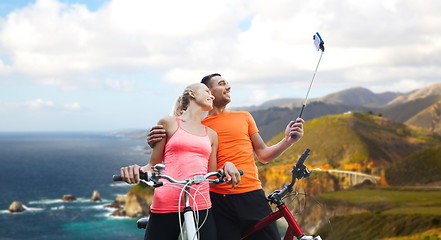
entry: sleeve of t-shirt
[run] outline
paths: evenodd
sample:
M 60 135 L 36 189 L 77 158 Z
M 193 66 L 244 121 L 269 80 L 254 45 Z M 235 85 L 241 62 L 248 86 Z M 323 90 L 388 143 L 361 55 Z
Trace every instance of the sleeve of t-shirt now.
M 256 124 L 254 119 L 250 113 L 248 112 L 247 111 L 247 116 L 248 128 L 249 136 L 250 136 L 255 133 L 258 133 L 259 131 Z

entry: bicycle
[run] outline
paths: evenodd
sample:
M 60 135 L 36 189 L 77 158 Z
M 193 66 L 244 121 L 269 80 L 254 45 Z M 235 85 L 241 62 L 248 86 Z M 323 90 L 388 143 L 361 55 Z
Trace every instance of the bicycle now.
M 208 215 L 206 214 L 201 226 L 197 226 L 197 222 L 198 216 L 195 217 L 195 213 L 197 213 L 197 209 L 193 210 L 190 206 L 190 198 L 194 200 L 198 192 L 203 198 L 203 195 L 197 190 L 200 188 L 194 188 L 191 186 L 206 182 L 205 184 L 210 182 L 215 183 L 221 183 L 226 182 L 224 171 L 222 168 L 216 172 L 210 172 L 204 175 L 196 175 L 191 178 L 183 180 L 176 180 L 172 177 L 161 173 L 165 169 L 165 165 L 161 164 L 157 164 L 152 167 L 153 172 L 140 173 L 140 181 L 151 187 L 159 187 L 171 184 L 182 186 L 179 202 L 181 202 L 181 196 L 184 195 L 184 209 L 183 213 L 184 217 L 183 225 L 179 213 L 179 219 L 181 231 L 181 237 L 188 240 L 195 240 L 199 239 L 198 232 L 205 221 Z M 137 221 L 138 228 L 143 228 L 145 229 L 148 223 L 148 218 L 142 218 Z M 113 181 L 123 181 L 120 175 L 113 175 Z M 190 188 L 195 190 L 194 196 L 190 195 Z M 163 182 L 157 181 L 162 178 L 170 182 Z M 243 171 L 239 170 L 239 174 L 243 175 Z M 214 176 L 218 177 L 215 179 L 209 179 Z
M 263 228 L 273 223 L 277 220 L 283 217 L 289 225 L 284 237 L 284 240 L 291 240 L 295 237 L 299 240 L 321 240 L 321 236 L 306 236 L 303 232 L 286 205 L 283 200 L 287 195 L 293 191 L 293 187 L 295 184 L 296 180 L 309 177 L 313 170 L 311 172 L 304 164 L 304 162 L 309 155 L 311 149 L 306 149 L 297 162 L 293 167 L 292 174 L 292 180 L 290 184 L 285 184 L 282 190 L 276 190 L 267 196 L 267 200 L 272 204 L 275 204 L 278 210 L 271 213 L 268 216 L 257 223 L 244 233 L 241 240 Z

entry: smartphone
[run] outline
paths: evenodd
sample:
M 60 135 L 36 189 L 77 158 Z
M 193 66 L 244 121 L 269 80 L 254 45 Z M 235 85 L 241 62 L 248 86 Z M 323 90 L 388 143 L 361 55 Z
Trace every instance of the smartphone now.
M 317 51 L 321 50 L 324 51 L 324 43 L 321 37 L 317 31 L 316 33 L 313 37 L 314 43 L 315 48 L 316 46 Z

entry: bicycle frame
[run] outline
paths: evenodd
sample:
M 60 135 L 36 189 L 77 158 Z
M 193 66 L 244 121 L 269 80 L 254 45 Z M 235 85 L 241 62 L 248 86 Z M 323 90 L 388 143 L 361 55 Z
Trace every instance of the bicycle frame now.
M 291 240 L 295 237 L 300 240 L 321 240 L 321 236 L 306 236 L 303 232 L 286 205 L 283 200 L 283 197 L 292 192 L 296 179 L 300 179 L 304 177 L 308 177 L 312 173 L 303 164 L 309 154 L 309 149 L 307 149 L 302 155 L 298 161 L 293 167 L 292 174 L 292 181 L 289 185 L 285 185 L 282 190 L 277 190 L 267 196 L 267 200 L 277 206 L 278 210 L 269 214 L 269 215 L 254 225 L 244 233 L 241 239 L 243 239 L 247 237 L 261 229 L 273 223 L 277 220 L 283 217 L 288 222 L 288 227 L 283 240 Z
M 199 184 L 208 181 L 214 183 L 222 183 L 226 181 L 223 169 L 220 169 L 216 172 L 211 172 L 204 175 L 196 175 L 191 178 L 183 180 L 178 181 L 169 176 L 161 173 L 165 169 L 165 165 L 161 164 L 157 164 L 154 166 L 152 166 L 153 172 L 140 173 L 140 181 L 146 184 L 151 187 L 159 187 L 163 186 L 167 184 L 174 184 L 178 185 L 183 186 L 182 192 L 184 197 L 184 208 L 183 213 L 184 217 L 184 221 L 181 231 L 181 237 L 187 240 L 199 240 L 199 230 L 195 221 L 194 212 L 190 205 L 190 198 L 193 199 L 190 193 L 191 185 L 195 184 Z M 145 228 L 148 222 L 146 218 L 142 218 L 137 222 L 138 228 Z M 115 175 L 113 177 L 113 181 L 123 181 L 121 176 Z M 160 182 L 157 180 L 161 179 L 167 179 L 169 183 Z M 238 170 L 241 175 L 243 175 L 243 170 Z M 213 176 L 218 177 L 215 179 L 208 179 Z M 196 192 L 199 190 L 195 188 Z
M 186 184 L 183 188 L 184 198 L 184 209 L 182 213 L 184 217 L 183 225 L 182 223 L 181 226 L 181 233 L 179 237 L 179 239 L 188 240 L 198 240 L 199 236 L 197 226 L 194 215 L 194 210 L 191 208 L 190 203 L 190 198 L 193 198 L 190 196 L 190 192 L 191 186 Z M 141 229 L 145 229 L 148 223 L 148 218 L 142 218 L 137 221 L 137 226 Z
M 169 176 L 162 174 L 162 172 L 166 167 L 162 164 L 157 164 L 151 168 L 158 173 L 152 173 L 152 175 L 147 177 L 147 181 L 143 179 L 142 181 L 148 185 L 155 187 L 159 187 L 164 185 L 164 182 L 157 182 L 161 178 L 167 179 L 171 184 L 177 184 L 185 186 L 182 190 L 184 198 L 184 211 L 183 209 L 184 220 L 181 231 L 181 238 L 185 240 L 198 240 L 199 238 L 197 225 L 195 221 L 194 215 L 194 211 L 190 205 L 190 191 L 192 184 L 197 184 L 205 182 L 209 177 L 214 176 L 222 176 L 223 172 L 221 171 L 208 173 L 204 176 L 205 175 L 196 175 L 192 178 L 178 181 Z
M 285 240 L 289 239 L 293 239 L 294 236 L 298 237 L 299 236 L 304 236 L 303 232 L 300 228 L 300 227 L 285 204 L 284 203 L 279 207 L 279 211 L 273 212 L 268 216 L 256 224 L 244 233 L 244 234 L 241 239 L 243 239 L 247 237 L 253 233 L 265 227 L 279 219 L 283 217 L 287 220 L 288 226 L 288 228 L 285 234 L 284 238 Z

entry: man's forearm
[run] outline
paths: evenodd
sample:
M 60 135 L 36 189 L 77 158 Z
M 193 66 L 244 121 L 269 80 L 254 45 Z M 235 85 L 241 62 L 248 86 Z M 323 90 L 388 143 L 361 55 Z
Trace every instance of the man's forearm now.
M 289 143 L 285 138 L 278 143 L 274 145 L 269 147 L 264 147 L 266 148 L 259 150 L 261 151 L 256 151 L 256 155 L 259 161 L 265 164 L 271 162 L 277 158 L 279 156 L 288 148 L 293 144 Z

